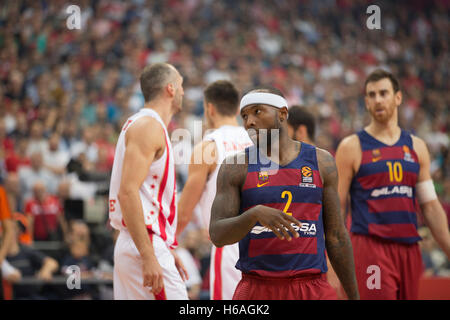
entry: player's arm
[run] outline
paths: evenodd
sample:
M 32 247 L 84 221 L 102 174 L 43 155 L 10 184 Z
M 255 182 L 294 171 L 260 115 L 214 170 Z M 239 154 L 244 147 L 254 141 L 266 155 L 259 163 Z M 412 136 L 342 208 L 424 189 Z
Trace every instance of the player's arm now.
M 358 289 L 356 280 L 352 246 L 349 235 L 344 224 L 343 218 L 340 212 L 340 203 L 338 193 L 338 174 L 334 159 L 327 151 L 321 149 L 317 149 L 317 154 L 320 173 L 323 180 L 323 216 L 325 235 L 326 248 L 331 263 L 349 299 L 359 299 Z
M 125 139 L 126 147 L 123 162 L 122 176 L 118 195 L 118 199 L 122 212 L 124 221 L 131 236 L 142 258 L 143 264 L 143 286 L 151 286 L 154 294 L 159 293 L 163 287 L 162 270 L 156 258 L 153 247 L 145 225 L 143 210 L 139 194 L 139 190 L 145 179 L 148 173 L 148 170 L 154 159 L 157 153 L 164 145 L 164 134 L 161 125 L 153 118 L 146 117 L 137 120 L 135 124 L 127 129 Z
M 251 208 L 240 214 L 239 215 L 240 203 L 241 189 L 246 177 L 247 169 L 247 164 L 238 164 L 238 158 L 242 153 L 234 156 L 231 162 L 225 160 L 221 166 L 218 175 L 216 196 L 213 203 L 211 212 L 210 229 L 209 231 L 211 240 L 217 247 L 235 243 L 241 240 L 255 225 L 258 222 L 272 230 L 279 239 L 284 239 L 291 240 L 291 236 L 288 231 L 297 238 L 299 236 L 290 223 L 300 224 L 297 219 L 285 214 L 280 210 L 260 205 Z
M 216 159 L 215 142 L 211 141 L 203 141 L 195 146 L 190 160 L 188 177 L 178 203 L 178 214 L 177 235 L 181 233 L 190 221 L 192 218 L 192 212 L 200 199 L 205 187 L 209 174 L 215 169 L 216 163 Z M 201 161 L 198 164 L 197 161 Z
M 353 177 L 355 173 L 354 167 L 354 163 L 358 156 L 360 157 L 361 152 L 359 144 L 359 138 L 355 135 L 351 135 L 351 136 L 344 138 L 339 145 L 336 152 L 336 164 L 339 175 L 338 188 L 339 199 L 340 201 L 341 213 L 343 216 L 345 221 L 347 214 L 348 210 L 349 196 L 349 191 Z
M 413 146 L 419 158 L 420 169 L 418 179 L 416 186 L 416 193 L 424 218 L 426 224 L 429 228 L 434 238 L 450 260 L 450 236 L 449 227 L 446 214 L 436 195 L 430 173 L 430 155 L 425 142 L 420 138 L 413 136 Z

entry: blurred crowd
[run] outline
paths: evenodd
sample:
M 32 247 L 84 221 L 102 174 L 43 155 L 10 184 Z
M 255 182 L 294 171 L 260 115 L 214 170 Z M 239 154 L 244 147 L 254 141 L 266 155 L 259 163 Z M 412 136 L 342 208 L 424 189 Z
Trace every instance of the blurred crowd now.
M 69 30 L 66 25 L 68 2 L 59 0 L 20 0 L 3 2 L 0 7 L 0 180 L 9 193 L 13 209 L 30 224 L 28 246 L 37 241 L 60 241 L 77 256 L 95 258 L 96 267 L 103 256 L 113 246 L 114 234 L 107 221 L 107 192 L 116 141 L 124 120 L 144 104 L 138 81 L 143 66 L 156 62 L 171 62 L 184 77 L 184 108 L 172 121 L 169 131 L 179 128 L 192 129 L 194 122 L 203 119 L 203 87 L 218 79 L 231 79 L 242 93 L 255 86 L 270 85 L 279 88 L 285 95 L 289 103 L 302 105 L 314 114 L 317 122 L 316 145 L 333 152 L 342 138 L 362 128 L 368 121 L 362 89 L 365 76 L 376 67 L 382 67 L 392 71 L 400 80 L 403 99 L 399 114 L 401 127 L 426 140 L 432 159 L 432 174 L 438 194 L 446 210 L 450 214 L 450 114 L 449 65 L 448 16 L 450 5 L 447 1 L 377 1 L 381 11 L 381 29 L 369 30 L 366 26 L 368 1 L 332 0 L 316 1 L 308 0 L 252 1 L 172 0 L 164 1 L 136 0 L 89 0 L 71 1 L 81 8 L 81 30 Z M 209 242 L 205 233 L 194 221 L 181 238 L 182 249 L 197 276 L 191 285 L 191 297 L 200 298 L 207 296 Z M 83 223 L 93 242 L 74 241 L 71 234 Z M 187 173 L 185 166 L 180 166 L 178 172 L 178 190 L 182 189 Z M 63 266 L 63 253 L 53 257 Z

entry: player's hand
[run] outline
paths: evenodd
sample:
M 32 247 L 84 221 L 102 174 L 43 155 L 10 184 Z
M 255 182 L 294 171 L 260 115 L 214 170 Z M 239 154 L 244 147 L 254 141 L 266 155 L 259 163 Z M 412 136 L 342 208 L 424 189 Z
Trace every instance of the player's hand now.
M 299 221 L 293 217 L 284 213 L 283 211 L 262 205 L 255 206 L 255 215 L 258 222 L 262 225 L 272 230 L 277 237 L 282 240 L 287 239 L 289 242 L 292 238 L 290 234 L 292 234 L 296 238 L 300 237 L 299 236 L 298 232 L 293 228 L 292 224 L 300 225 Z
M 175 265 L 183 281 L 187 281 L 189 278 L 187 271 L 184 266 L 184 265 L 175 250 L 170 250 L 170 251 L 174 257 L 175 261 Z
M 163 288 L 163 271 L 155 256 L 153 254 L 148 257 L 143 259 L 143 286 L 152 288 L 151 290 L 154 295 L 159 294 Z

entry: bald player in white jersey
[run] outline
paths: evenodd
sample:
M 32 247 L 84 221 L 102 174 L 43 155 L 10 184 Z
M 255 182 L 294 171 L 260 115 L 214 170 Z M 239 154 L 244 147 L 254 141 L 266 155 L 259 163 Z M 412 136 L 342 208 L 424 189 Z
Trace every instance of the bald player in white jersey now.
M 204 228 L 209 231 L 209 226 L 212 204 L 215 197 L 217 175 L 220 165 L 225 158 L 250 146 L 252 142 L 244 128 L 238 125 L 236 117 L 238 112 L 239 94 L 233 84 L 225 80 L 219 80 L 209 85 L 204 92 L 204 111 L 208 129 L 216 129 L 211 133 L 206 135 L 201 143 L 197 144 L 194 148 L 189 167 L 188 177 L 178 204 L 179 210 L 179 217 L 177 233 L 181 233 L 192 218 L 192 213 L 198 203 L 200 209 Z M 239 257 L 238 243 L 232 245 L 219 248 L 212 246 L 210 269 L 210 296 L 212 300 L 231 300 L 238 282 L 241 278 L 241 272 L 234 267 Z
M 172 249 L 177 245 L 175 235 L 177 220 L 175 169 L 172 149 L 167 130 L 167 126 L 173 115 L 181 109 L 182 99 L 184 93 L 182 85 L 183 78 L 173 66 L 163 63 L 160 63 L 145 67 L 140 78 L 141 88 L 146 102 L 143 108 L 125 122 L 117 143 L 110 185 L 109 202 L 109 215 L 112 226 L 120 231 L 114 250 L 114 299 L 148 300 L 187 299 L 187 293 L 184 281 L 188 278 L 184 267 Z

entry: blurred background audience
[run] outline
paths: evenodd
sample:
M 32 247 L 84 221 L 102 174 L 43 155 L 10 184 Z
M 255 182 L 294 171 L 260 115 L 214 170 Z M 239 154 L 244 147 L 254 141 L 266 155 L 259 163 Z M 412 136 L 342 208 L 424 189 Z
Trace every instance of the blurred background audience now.
M 211 82 L 220 79 L 231 79 L 242 93 L 255 86 L 270 85 L 279 88 L 285 95 L 290 105 L 301 104 L 316 117 L 315 144 L 333 153 L 342 138 L 362 128 L 369 120 L 365 109 L 362 84 L 366 75 L 376 67 L 389 68 L 400 80 L 404 99 L 399 111 L 400 125 L 427 141 L 432 157 L 432 175 L 441 201 L 450 216 L 450 111 L 448 19 L 449 1 L 378 1 L 381 11 L 381 30 L 368 30 L 366 26 L 368 0 L 241 1 L 181 0 L 159 1 L 137 0 L 86 0 L 72 1 L 81 7 L 81 30 L 69 30 L 66 26 L 68 2 L 19 0 L 3 2 L 0 7 L 0 181 L 5 183 L 13 211 L 27 216 L 28 244 L 43 250 L 63 266 L 73 263 L 85 266 L 82 272 L 100 269 L 112 272 L 112 251 L 116 235 L 107 221 L 107 196 L 116 140 L 125 120 L 145 103 L 137 80 L 144 65 L 166 60 L 176 66 L 184 78 L 184 108 L 172 121 L 169 129 L 186 128 L 192 130 L 194 122 L 203 120 L 203 88 Z M 199 287 L 197 275 L 192 285 L 192 297 L 207 298 L 209 241 L 206 233 L 194 221 L 181 236 L 182 256 L 197 267 L 202 282 Z M 447 264 L 440 262 L 426 235 L 422 247 L 429 274 L 440 275 Z M 181 164 L 178 173 L 178 192 L 182 189 L 186 173 Z M 99 298 L 89 291 L 83 298 Z M 192 140 L 202 138 L 192 135 Z

